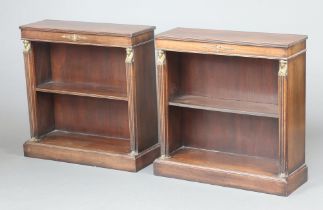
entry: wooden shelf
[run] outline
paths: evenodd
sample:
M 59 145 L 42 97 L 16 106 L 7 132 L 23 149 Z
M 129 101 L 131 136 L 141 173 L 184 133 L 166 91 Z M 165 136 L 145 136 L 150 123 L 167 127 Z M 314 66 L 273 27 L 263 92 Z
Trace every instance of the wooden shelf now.
M 159 136 L 163 156 L 154 162 L 154 173 L 157 175 L 268 193 L 287 196 L 307 180 L 307 168 L 304 161 L 305 153 L 305 114 L 306 36 L 298 35 L 275 34 L 181 28 L 176 28 L 156 36 L 156 46 L 158 53 L 157 71 L 159 104 L 158 108 L 159 122 Z
M 55 130 L 41 137 L 39 143 L 42 144 L 50 145 L 69 148 L 98 152 L 105 152 L 119 154 L 129 154 L 131 150 L 130 149 L 130 144 L 129 139 L 124 139 L 109 137 L 85 134 Z
M 279 161 L 271 159 L 252 156 L 243 155 L 207 150 L 188 147 L 182 147 L 177 150 L 173 152 L 167 160 L 168 161 L 176 163 L 189 165 L 194 166 L 227 171 L 234 173 L 244 173 L 261 175 L 266 176 L 277 176 L 279 169 Z
M 74 132 L 70 132 L 58 130 L 54 130 L 40 137 L 39 141 L 27 141 L 24 145 L 24 152 L 25 156 L 45 159 L 62 161 L 66 162 L 110 168 L 134 172 L 144 167 L 153 160 L 158 157 L 160 153 L 160 149 L 158 144 L 142 152 L 140 156 L 131 154 L 130 143 L 130 139 L 124 139 L 113 137 L 108 137 Z
M 158 140 L 158 129 L 156 88 L 154 34 L 154 27 L 148 26 L 68 21 L 46 20 L 21 26 L 21 36 L 24 41 L 24 56 L 32 139 L 27 141 L 24 145 L 24 152 L 25 156 L 115 169 L 135 172 L 152 163 L 160 154 L 160 148 Z M 129 76 L 128 72 L 134 72 L 133 76 Z
M 215 111 L 231 113 L 251 115 L 277 118 L 279 117 L 278 112 L 278 104 L 259 103 L 244 101 L 233 100 L 223 99 L 214 99 L 206 97 L 197 96 L 191 95 L 181 95 L 177 96 L 170 100 L 169 105 L 189 108 L 206 110 L 211 111 Z
M 123 92 L 119 90 L 102 86 L 87 84 L 77 84 L 73 83 L 55 82 L 51 81 L 39 85 L 37 86 L 36 91 L 41 92 L 51 93 L 62 94 L 70 95 L 83 96 L 99 98 L 103 98 L 110 99 L 128 101 L 126 93 Z
M 200 149 L 183 147 L 173 152 L 170 157 L 157 159 L 154 163 L 154 174 L 163 176 L 188 180 L 230 187 L 234 187 L 249 190 L 286 196 L 297 187 L 294 182 L 303 183 L 306 181 L 307 167 L 304 165 L 291 174 L 288 181 L 283 177 L 280 176 L 279 171 L 280 165 L 278 160 L 269 159 L 251 156 L 204 150 Z

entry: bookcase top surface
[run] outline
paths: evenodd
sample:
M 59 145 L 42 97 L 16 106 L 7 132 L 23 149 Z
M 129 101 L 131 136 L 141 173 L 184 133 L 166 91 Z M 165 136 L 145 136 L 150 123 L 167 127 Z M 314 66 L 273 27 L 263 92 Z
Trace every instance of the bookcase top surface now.
M 244 45 L 257 46 L 280 47 L 287 48 L 295 44 L 307 39 L 307 35 L 285 34 L 270 33 L 252 32 L 231 31 L 225 30 L 197 29 L 187 28 L 182 28 L 178 27 L 180 28 L 175 28 L 157 35 L 155 39 L 166 40 L 189 41 L 212 43 L 220 43 L 229 44 Z
M 32 30 L 36 31 L 57 32 L 63 32 L 74 33 L 85 34 L 104 35 L 128 37 L 133 37 L 143 33 L 151 31 L 155 29 L 155 26 L 137 25 L 116 24 L 110 23 L 102 23 L 84 22 L 74 21 L 52 20 L 44 20 L 37 22 L 20 26 L 20 30 Z

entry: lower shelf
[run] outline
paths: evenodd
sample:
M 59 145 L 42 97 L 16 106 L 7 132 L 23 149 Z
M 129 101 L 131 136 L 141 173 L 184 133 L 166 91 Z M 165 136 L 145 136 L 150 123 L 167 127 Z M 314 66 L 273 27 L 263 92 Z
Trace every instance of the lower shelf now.
M 169 159 L 169 161 L 176 163 L 186 164 L 199 167 L 211 168 L 221 170 L 243 173 L 256 174 L 268 176 L 274 176 L 279 173 L 279 162 L 271 159 L 242 155 L 220 152 L 201 149 L 192 148 L 188 147 L 182 147 L 174 152 Z
M 60 131 L 54 131 L 45 135 L 40 139 L 39 143 L 42 144 L 57 146 L 75 149 L 85 150 L 99 152 L 104 152 L 120 154 L 128 154 L 131 152 L 129 139 L 121 139 L 105 137 L 85 134 L 76 133 Z
M 307 180 L 307 167 L 304 165 L 295 171 L 287 177 L 280 177 L 278 174 L 279 166 L 278 162 L 270 159 L 225 153 L 192 148 L 182 147 L 171 154 L 170 157 L 155 159 L 154 166 L 154 173 L 158 175 L 188 180 L 206 183 L 239 188 L 244 189 L 286 196 Z
M 152 163 L 160 154 L 160 150 L 159 143 L 138 154 L 131 153 L 129 140 L 109 138 L 91 135 L 76 133 L 61 131 L 53 131 L 41 137 L 39 141 L 27 141 L 24 145 L 24 152 L 25 156 L 46 159 L 62 161 L 66 162 L 110 168 L 135 172 Z

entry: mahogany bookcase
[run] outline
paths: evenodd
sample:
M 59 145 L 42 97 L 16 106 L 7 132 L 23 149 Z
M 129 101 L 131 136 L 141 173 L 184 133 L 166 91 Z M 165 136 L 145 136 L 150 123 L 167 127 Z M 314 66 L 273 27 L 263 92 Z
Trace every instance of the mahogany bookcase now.
M 154 162 L 154 173 L 158 175 L 239 188 L 286 196 L 307 180 L 307 168 L 305 164 L 305 66 L 306 36 L 298 35 L 242 32 L 197 29 L 177 28 L 160 34 L 156 38 L 156 47 L 158 51 L 157 70 L 158 83 L 159 125 L 162 156 Z
M 155 27 L 147 26 L 111 24 L 105 23 L 91 23 L 71 21 L 46 20 L 21 26 L 21 36 L 24 41 L 24 53 L 31 131 L 31 139 L 24 144 L 25 156 L 98 166 L 130 171 L 136 171 L 149 164 L 160 155 L 160 148 L 158 142 L 157 110 L 154 43 L 154 31 Z

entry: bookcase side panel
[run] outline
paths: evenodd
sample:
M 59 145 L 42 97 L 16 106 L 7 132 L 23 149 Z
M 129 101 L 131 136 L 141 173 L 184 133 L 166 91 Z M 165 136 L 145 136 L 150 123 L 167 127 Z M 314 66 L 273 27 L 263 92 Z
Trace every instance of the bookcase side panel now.
M 52 97 L 46 95 L 36 94 L 36 86 L 39 80 L 47 79 L 49 77 L 48 70 L 49 72 L 48 65 L 49 60 L 45 58 L 47 58 L 46 50 L 43 45 L 39 45 L 36 43 L 24 40 L 24 54 L 25 70 L 27 91 L 29 112 L 30 130 L 31 137 L 39 138 L 40 136 L 53 129 L 54 129 L 53 109 L 51 109 L 53 105 L 52 101 Z
M 30 133 L 31 137 L 37 137 L 37 128 L 36 101 L 36 94 L 35 89 L 36 83 L 35 74 L 34 61 L 34 57 L 33 50 L 31 42 L 27 40 L 23 40 L 24 47 L 23 52 L 25 68 L 26 84 L 27 91 L 28 105 L 29 116 L 30 128 Z
M 55 129 L 55 118 L 54 99 L 54 95 L 45 93 L 41 93 L 37 92 L 36 98 L 37 102 L 37 113 L 38 131 L 38 135 L 41 136 Z
M 135 87 L 136 95 L 136 106 L 137 124 L 136 128 L 137 138 L 137 145 L 138 153 L 157 143 L 158 141 L 157 113 L 157 103 L 156 88 L 155 63 L 154 42 L 152 41 L 145 44 L 136 47 L 134 57 L 134 66 L 136 74 L 136 89 Z
M 33 42 L 34 56 L 35 74 L 36 80 L 36 84 L 38 85 L 42 83 L 50 81 L 52 77 L 51 67 L 50 48 L 50 43 L 44 42 Z
M 136 154 L 138 153 L 137 140 L 137 136 L 136 127 L 137 123 L 136 106 L 136 89 L 135 91 L 136 85 L 135 86 L 136 80 L 136 72 L 134 66 L 134 49 L 132 48 L 126 48 L 125 52 L 126 56 L 125 61 L 127 86 L 126 84 L 127 91 L 128 105 L 128 119 L 129 117 L 128 124 L 129 130 L 130 144 L 131 154 Z
M 305 102 L 306 80 L 306 54 L 304 53 L 288 61 L 288 74 L 287 78 L 288 82 L 287 93 L 286 119 L 287 133 L 287 164 L 288 172 L 291 173 L 305 163 Z
M 168 148 L 168 113 L 168 103 L 169 99 L 168 86 L 168 61 L 166 52 L 161 50 L 157 50 L 157 71 L 156 75 L 157 79 L 157 88 L 158 110 L 158 139 L 161 145 L 161 155 L 163 156 L 167 156 L 169 155 Z

